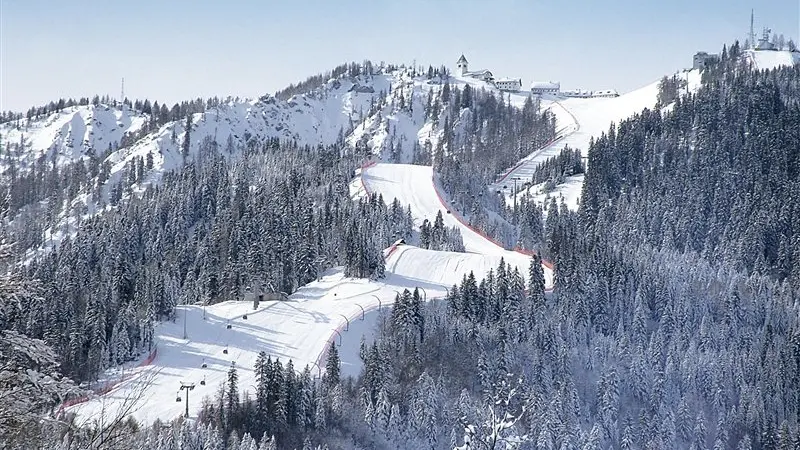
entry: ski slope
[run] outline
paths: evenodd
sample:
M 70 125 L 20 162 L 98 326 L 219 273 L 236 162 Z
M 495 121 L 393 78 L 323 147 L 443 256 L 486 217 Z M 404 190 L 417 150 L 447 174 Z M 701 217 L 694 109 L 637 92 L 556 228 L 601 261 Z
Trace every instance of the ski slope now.
M 782 50 L 746 50 L 744 55 L 747 60 L 753 63 L 754 67 L 759 70 L 772 70 L 782 66 L 791 66 L 800 63 L 800 52 L 794 52 Z
M 226 379 L 228 371 L 233 364 L 237 368 L 241 390 L 253 393 L 255 382 L 253 367 L 259 352 L 263 351 L 285 363 L 292 359 L 295 370 L 300 371 L 308 364 L 314 376 L 319 375 L 324 365 L 324 351 L 331 340 L 345 339 L 346 349 L 339 350 L 350 374 L 358 372 L 357 350 L 362 332 L 372 329 L 378 315 L 368 313 L 381 305 L 388 308 L 392 304 L 397 293 L 416 288 L 427 298 L 443 297 L 451 285 L 458 283 L 471 271 L 480 277 L 498 264 L 504 256 L 500 251 L 488 256 L 472 253 L 439 252 L 401 245 L 387 257 L 386 278 L 378 281 L 348 278 L 339 270 L 328 271 L 321 279 L 302 287 L 285 302 L 262 302 L 255 311 L 251 302 L 226 302 L 205 307 L 205 317 L 202 306 L 188 305 L 179 307 L 176 321 L 161 323 L 157 329 L 158 355 L 151 365 L 134 369 L 128 373 L 128 378 L 107 394 L 66 409 L 77 414 L 80 422 L 102 421 L 125 413 L 146 424 L 158 419 L 170 420 L 183 413 L 186 403 L 175 401 L 181 381 L 196 384 L 190 395 L 190 416 L 197 416 L 203 397 L 212 397 Z M 349 334 L 348 320 L 353 327 L 353 335 Z M 360 322 L 363 312 L 369 321 Z M 183 339 L 185 322 L 187 339 Z
M 558 138 L 552 143 L 530 154 L 502 176 L 489 188 L 504 192 L 509 202 L 514 202 L 512 193 L 515 177 L 519 193 L 528 192 L 540 203 L 546 201 L 549 196 L 562 197 L 570 209 L 577 209 L 583 181 L 583 175 L 570 177 L 565 184 L 558 186 L 554 193 L 542 193 L 543 184 L 521 188 L 526 182 L 530 182 L 538 165 L 555 156 L 566 146 L 575 149 L 579 149 L 585 158 L 588 154 L 589 143 L 592 137 L 597 137 L 608 131 L 612 124 L 617 123 L 647 108 L 653 109 L 657 101 L 659 80 L 643 87 L 617 97 L 609 98 L 562 98 L 554 96 L 545 96 L 550 102 L 549 110 L 556 116 L 557 127 L 560 131 Z M 696 69 L 675 74 L 687 82 L 687 92 L 695 92 L 700 86 L 700 73 Z
M 443 202 L 447 200 L 441 190 L 436 190 L 432 167 L 400 164 L 378 164 L 362 171 L 361 176 L 367 191 L 371 193 L 379 193 L 388 205 L 396 198 L 404 205 L 410 205 L 416 228 L 426 219 L 433 223 L 438 212 L 442 212 L 445 226 L 458 228 L 461 233 L 466 251 L 476 255 L 476 260 L 497 261 L 485 267 L 496 267 L 501 257 L 509 264 L 517 267 L 525 274 L 530 264 L 530 256 L 515 251 L 507 250 L 488 240 L 460 221 L 452 214 L 447 214 L 448 208 Z M 552 271 L 545 266 L 545 275 L 550 285 L 552 278 Z
M 370 332 L 378 315 L 368 311 L 392 304 L 395 296 L 404 289 L 418 288 L 429 299 L 444 296 L 449 288 L 472 271 L 479 279 L 504 261 L 527 273 L 531 257 L 517 252 L 506 250 L 490 242 L 448 214 L 444 214 L 445 225 L 459 227 L 468 253 L 431 251 L 403 244 L 386 250 L 386 278 L 377 281 L 347 278 L 340 269 L 329 271 L 319 280 L 302 287 L 285 302 L 263 302 L 256 311 L 251 302 L 225 302 L 205 308 L 195 305 L 181 306 L 175 323 L 162 323 L 157 330 L 158 355 L 151 365 L 134 369 L 128 377 L 107 394 L 68 408 L 84 422 L 101 421 L 127 413 L 143 423 L 173 419 L 184 412 L 185 403 L 176 401 L 180 382 L 196 383 L 190 395 L 189 415 L 195 416 L 201 407 L 200 398 L 213 396 L 232 365 L 238 369 L 240 389 L 253 393 L 255 381 L 253 369 L 258 353 L 262 351 L 285 362 L 291 359 L 298 372 L 308 365 L 317 376 L 324 366 L 324 352 L 331 339 L 342 341 L 345 347 L 340 350 L 345 373 L 356 374 L 360 366 L 357 356 L 361 335 Z M 361 171 L 363 191 L 378 192 L 388 201 L 395 198 L 410 206 L 417 226 L 425 219 L 433 220 L 438 211 L 446 209 L 434 186 L 431 167 L 405 165 L 379 164 Z M 553 271 L 544 266 L 547 287 L 552 287 Z M 354 331 L 349 334 L 348 320 Z M 359 323 L 362 316 L 369 320 Z

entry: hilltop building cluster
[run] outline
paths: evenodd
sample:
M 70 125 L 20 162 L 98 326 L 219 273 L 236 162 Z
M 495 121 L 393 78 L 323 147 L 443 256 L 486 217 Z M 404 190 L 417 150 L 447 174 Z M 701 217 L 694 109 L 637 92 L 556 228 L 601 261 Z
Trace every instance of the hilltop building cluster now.
M 782 35 L 777 39 L 770 39 L 770 34 L 772 31 L 769 27 L 764 27 L 760 38 L 756 39 L 754 24 L 754 11 L 751 10 L 750 30 L 747 36 L 745 48 L 758 51 L 773 51 L 782 50 L 786 47 L 793 52 L 797 50 L 791 39 L 787 44 L 784 40 Z M 720 59 L 720 55 L 716 54 L 710 54 L 704 51 L 699 51 L 694 54 L 692 68 L 702 70 L 708 66 L 717 63 Z
M 456 74 L 460 77 L 466 77 L 480 80 L 492 84 L 501 91 L 514 92 L 518 92 L 522 90 L 522 80 L 519 78 L 502 78 L 496 79 L 491 71 L 487 69 L 483 69 L 470 71 L 468 65 L 468 61 L 462 53 L 456 64 Z M 591 91 L 587 90 L 579 90 L 561 91 L 560 82 L 549 81 L 547 82 L 537 82 L 535 81 L 531 83 L 530 92 L 535 95 L 541 95 L 546 94 L 567 97 L 592 98 L 611 97 L 617 97 L 619 94 L 614 90 Z
M 502 78 L 496 79 L 491 71 L 486 69 L 471 71 L 468 68 L 468 62 L 463 53 L 457 61 L 457 74 L 461 77 L 468 77 L 480 80 L 495 85 L 499 90 L 516 92 L 522 89 L 522 80 L 518 78 Z

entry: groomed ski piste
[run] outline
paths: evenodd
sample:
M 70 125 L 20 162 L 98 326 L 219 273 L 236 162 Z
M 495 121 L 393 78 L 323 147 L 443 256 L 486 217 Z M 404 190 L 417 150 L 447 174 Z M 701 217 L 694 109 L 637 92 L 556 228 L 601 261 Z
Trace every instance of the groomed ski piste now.
M 548 193 L 542 192 L 543 185 L 535 185 L 522 189 L 523 184 L 530 181 L 537 167 L 548 159 L 559 154 L 565 146 L 582 151 L 582 156 L 587 157 L 590 139 L 608 131 L 610 126 L 647 108 L 652 109 L 656 104 L 659 82 L 655 82 L 617 97 L 607 98 L 566 98 L 549 95 L 543 95 L 543 105 L 549 104 L 548 109 L 555 115 L 560 132 L 556 140 L 549 145 L 529 155 L 503 174 L 492 187 L 505 193 L 509 202 L 513 202 L 512 194 L 515 177 L 520 196 L 525 191 L 530 192 L 540 204 L 550 197 L 563 198 L 569 209 L 577 209 L 583 182 L 583 175 L 568 177 L 565 183 Z M 700 73 L 696 70 L 676 74 L 687 81 L 687 89 L 693 93 L 700 85 Z
M 332 341 L 338 344 L 344 375 L 357 375 L 360 368 L 358 349 L 362 336 L 369 338 L 377 320 L 388 311 L 396 295 L 404 289 L 419 288 L 427 299 L 442 297 L 471 270 L 480 278 L 503 260 L 527 274 L 530 255 L 504 249 L 469 227 L 465 220 L 451 213 L 447 196 L 439 189 L 431 167 L 395 164 L 376 164 L 360 170 L 350 187 L 353 198 L 378 192 L 387 203 L 396 198 L 404 205 L 410 205 L 416 228 L 426 219 L 432 221 L 441 210 L 446 225 L 458 227 L 463 237 L 466 253 L 430 251 L 409 245 L 393 246 L 386 250 L 386 277 L 376 281 L 345 277 L 341 269 L 332 269 L 291 295 L 289 301 L 262 302 L 255 311 L 251 302 L 226 302 L 206 307 L 191 305 L 177 307 L 177 320 L 160 324 L 156 329 L 157 355 L 151 364 L 127 370 L 123 377 L 117 370 L 108 372 L 107 379 L 115 383 L 111 391 L 66 409 L 78 414 L 78 423 L 105 422 L 127 414 L 146 425 L 158 419 L 167 421 L 184 413 L 185 397 L 176 402 L 181 382 L 194 383 L 195 387 L 190 394 L 189 415 L 196 418 L 203 397 L 214 397 L 232 364 L 238 369 L 240 390 L 255 392 L 253 367 L 258 354 L 262 351 L 286 364 L 290 358 L 297 372 L 309 365 L 313 376 L 319 376 L 324 368 L 326 350 Z M 500 177 L 492 189 L 503 189 L 508 196 L 514 177 L 520 183 L 530 176 L 537 165 L 557 153 L 566 145 L 586 153 L 590 138 L 608 130 L 609 126 L 642 110 L 655 106 L 658 86 L 657 82 L 615 98 L 571 98 L 545 97 L 541 103 L 556 115 L 559 134 L 556 141 L 526 157 Z M 538 185 L 526 188 L 542 202 L 549 196 L 563 196 L 569 208 L 577 208 L 584 176 L 574 176 L 550 193 L 538 194 Z M 796 55 L 788 52 L 753 52 L 750 56 L 759 70 L 797 62 Z M 696 70 L 679 73 L 688 81 L 687 92 L 697 91 L 700 77 Z M 550 265 L 543 265 L 547 287 L 552 289 L 553 275 Z M 515 105 L 521 102 L 522 96 L 511 96 Z
M 431 251 L 408 245 L 393 246 L 386 250 L 386 277 L 376 281 L 345 277 L 341 269 L 329 270 L 318 280 L 306 285 L 290 296 L 290 301 L 262 302 L 255 311 L 252 302 L 227 302 L 203 307 L 195 305 L 179 306 L 175 322 L 164 322 L 156 328 L 158 355 L 150 365 L 129 370 L 126 378 L 105 394 L 66 409 L 78 414 L 80 422 L 102 421 L 128 414 L 143 423 L 150 423 L 157 419 L 170 420 L 184 413 L 186 400 L 176 401 L 181 383 L 194 383 L 189 405 L 190 416 L 197 416 L 203 396 L 213 397 L 233 364 L 237 368 L 240 389 L 253 393 L 255 382 L 253 367 L 260 351 L 285 363 L 292 359 L 295 370 L 301 371 L 308 364 L 314 376 L 319 375 L 325 366 L 324 356 L 331 340 L 339 344 L 343 373 L 356 376 L 360 368 L 358 350 L 362 335 L 372 329 L 379 315 L 378 306 L 388 309 L 399 292 L 419 288 L 422 295 L 428 299 L 445 296 L 448 289 L 471 271 L 480 279 L 503 260 L 528 274 L 530 255 L 504 249 L 489 241 L 450 214 L 443 214 L 446 225 L 458 227 L 462 234 L 467 253 Z M 437 212 L 448 210 L 434 185 L 431 167 L 407 165 L 379 164 L 362 171 L 361 179 L 354 182 L 353 194 L 380 193 L 388 202 L 397 197 L 401 203 L 410 205 L 417 227 L 424 219 L 433 220 Z M 552 287 L 552 269 L 544 266 L 547 287 Z
M 617 97 L 609 98 L 566 98 L 550 95 L 542 95 L 542 105 L 550 110 L 557 118 L 558 136 L 554 142 L 530 154 L 500 176 L 491 189 L 503 191 L 509 202 L 513 202 L 513 187 L 515 177 L 519 188 L 530 179 L 537 166 L 557 154 L 566 146 L 581 151 L 583 158 L 587 157 L 590 139 L 608 131 L 611 125 L 632 116 L 646 108 L 652 109 L 656 106 L 659 80 L 643 87 Z M 544 184 L 531 185 L 519 190 L 518 196 L 528 191 L 538 203 L 545 203 L 550 198 L 562 199 L 570 209 L 577 210 L 584 179 L 584 175 L 568 176 L 565 181 L 550 192 L 544 192 Z M 756 70 L 773 70 L 779 67 L 800 64 L 800 52 L 760 50 L 745 50 L 744 57 Z M 683 93 L 694 93 L 701 87 L 701 72 L 695 69 L 678 72 L 674 75 L 686 82 L 686 87 Z M 671 109 L 670 104 L 663 109 Z

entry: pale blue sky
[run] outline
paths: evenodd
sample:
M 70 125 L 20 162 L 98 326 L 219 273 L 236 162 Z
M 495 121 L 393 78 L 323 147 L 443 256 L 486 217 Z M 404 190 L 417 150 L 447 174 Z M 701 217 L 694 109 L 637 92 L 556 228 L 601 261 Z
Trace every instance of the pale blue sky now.
M 723 43 L 746 37 L 751 6 L 756 9 L 756 29 L 766 26 L 796 40 L 800 23 L 800 1 L 796 0 L 605 0 L 427 0 L 211 1 L 201 0 L 72 1 L 0 0 L 0 110 L 23 110 L 62 97 L 90 96 L 96 93 L 118 96 L 122 76 L 128 98 L 145 98 L 173 103 L 187 98 L 234 95 L 252 97 L 273 91 L 346 61 L 368 60 L 452 66 L 463 51 L 473 68 L 490 68 L 496 76 L 521 77 L 526 86 L 533 80 L 561 80 L 563 88 L 614 89 L 626 91 L 648 83 L 671 71 L 689 66 L 695 50 L 719 51 Z

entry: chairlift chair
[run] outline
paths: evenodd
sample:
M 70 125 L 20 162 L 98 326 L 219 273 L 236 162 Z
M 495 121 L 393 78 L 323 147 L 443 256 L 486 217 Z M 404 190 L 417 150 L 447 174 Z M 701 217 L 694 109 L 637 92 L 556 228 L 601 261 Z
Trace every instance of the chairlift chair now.
M 226 348 L 224 349 L 223 350 L 223 354 L 228 354 L 228 349 Z
M 204 385 L 202 386 L 206 385 L 206 383 L 205 376 L 204 377 L 200 382 L 200 385 Z
M 232 324 L 228 323 L 226 326 L 226 329 L 232 329 Z
M 176 398 L 176 402 L 182 402 L 182 399 L 180 395 L 180 392 L 178 392 Z
M 242 318 L 243 320 L 247 320 L 248 317 L 247 314 L 244 314 Z

